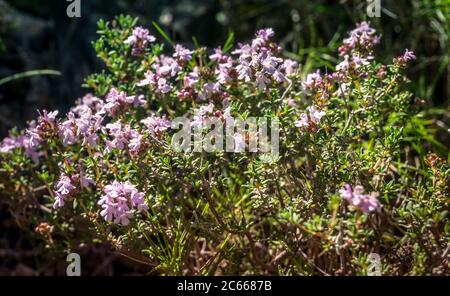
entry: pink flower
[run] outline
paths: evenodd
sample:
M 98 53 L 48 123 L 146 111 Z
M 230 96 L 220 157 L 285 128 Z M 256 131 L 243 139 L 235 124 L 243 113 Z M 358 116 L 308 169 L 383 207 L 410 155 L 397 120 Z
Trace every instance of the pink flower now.
M 232 58 L 230 57 L 222 57 L 222 62 L 217 65 L 215 71 L 216 76 L 217 74 L 217 82 L 220 84 L 225 84 L 225 83 L 233 81 L 232 74 L 234 62 Z
M 123 125 L 119 122 L 113 122 L 115 123 L 110 123 L 106 125 L 106 129 L 110 132 L 108 134 L 113 137 L 113 141 L 107 141 L 107 151 L 111 149 L 108 148 L 118 149 L 121 150 L 125 148 L 128 144 L 130 139 L 137 134 L 137 131 L 131 129 L 129 125 L 121 126 Z
M 408 63 L 408 62 L 412 61 L 416 59 L 414 52 L 407 49 L 406 49 L 404 54 L 401 56 L 394 59 L 394 63 L 399 66 L 402 67 L 406 67 Z
M 316 124 L 319 123 L 320 119 L 326 114 L 324 111 L 320 111 L 313 105 L 309 107 L 308 108 L 309 116 L 310 120 Z
M 358 24 L 356 28 L 350 32 L 350 38 L 344 39 L 343 44 L 339 49 L 339 55 L 344 56 L 351 53 L 351 52 L 355 51 L 363 55 L 370 55 L 373 47 L 379 43 L 379 36 L 376 35 L 376 30 L 370 27 L 367 22 L 363 22 Z
M 0 152 L 3 153 L 9 153 L 13 151 L 15 149 L 21 147 L 17 137 L 11 136 L 3 139 L 0 145 Z
M 147 146 L 147 142 L 142 134 L 141 134 L 136 130 L 131 128 L 129 124 L 122 125 L 119 121 L 107 124 L 106 127 L 108 134 L 114 139 L 105 141 L 106 147 L 105 151 L 110 152 L 114 149 L 122 150 L 124 149 L 128 149 L 128 151 L 133 158 L 138 156 L 146 150 L 143 149 Z
M 209 56 L 210 60 L 212 61 L 223 62 L 223 59 L 226 58 L 223 54 L 223 53 L 220 47 L 219 47 L 215 49 L 214 50 L 215 53 Z
M 273 29 L 269 28 L 265 28 L 267 29 L 262 29 L 258 31 L 257 30 L 256 37 L 252 42 L 252 47 L 256 48 L 264 45 L 268 42 L 269 42 L 271 37 L 273 37 L 275 33 L 274 33 Z
M 142 134 L 137 134 L 132 138 L 130 140 L 128 146 L 129 152 L 131 157 L 134 158 L 138 157 L 140 155 L 144 152 L 144 148 L 147 147 L 147 142 L 145 138 Z
M 220 85 L 219 83 L 207 82 L 209 83 L 204 83 L 200 92 L 198 96 L 200 100 L 205 100 L 210 98 L 216 94 L 221 94 Z
M 172 87 L 171 86 L 168 82 L 166 78 L 164 78 L 157 74 L 152 73 L 151 71 L 147 71 L 144 75 L 145 79 L 141 80 L 137 85 L 138 86 L 143 86 L 150 85 L 156 88 L 156 92 L 164 94 L 170 92 Z
M 147 71 L 144 75 L 145 78 L 136 84 L 138 86 L 154 85 L 157 83 L 158 77 L 158 76 L 150 71 Z
M 216 73 L 219 77 L 218 81 L 221 85 L 234 79 L 232 77 L 237 76 L 237 79 L 257 86 L 262 91 L 274 84 L 288 81 L 287 75 L 292 75 L 294 70 L 295 63 L 290 60 L 286 61 L 276 55 L 279 54 L 279 47 L 269 40 L 275 34 L 271 28 L 258 31 L 255 38 L 250 45 L 246 44 L 238 44 L 239 48 L 231 53 L 239 55 L 236 65 L 233 70 L 233 61 L 222 59 L 226 63 L 219 64 L 216 69 Z
M 191 88 L 195 86 L 195 85 L 199 80 L 199 78 L 198 67 L 195 67 L 192 72 L 191 71 L 188 75 L 184 76 L 183 81 L 185 86 Z
M 299 120 L 295 122 L 294 123 L 295 126 L 300 128 L 303 129 L 307 129 L 309 127 L 310 123 L 308 116 L 306 113 L 302 113 L 300 116 L 300 120 Z
M 61 174 L 59 180 L 56 185 L 55 197 L 55 201 L 52 208 L 57 209 L 61 207 L 64 206 L 65 201 L 76 189 L 76 188 L 72 183 L 72 182 L 71 178 L 64 174 Z
M 80 172 L 78 175 L 74 175 L 70 177 L 63 173 L 60 176 L 58 181 L 56 185 L 55 196 L 55 201 L 52 208 L 56 209 L 60 208 L 64 205 L 66 200 L 71 196 L 75 194 L 80 191 L 80 189 L 89 187 L 91 185 L 95 185 L 94 181 L 86 176 L 83 171 L 80 170 Z
M 177 60 L 173 58 L 165 56 L 166 55 L 161 55 L 155 62 L 153 66 L 157 75 L 160 77 L 164 76 L 168 76 L 172 77 L 176 76 L 177 73 L 181 71 L 181 68 Z
M 62 122 L 59 128 L 59 135 L 62 139 L 64 145 L 71 145 L 75 143 L 78 139 L 77 134 L 76 136 L 77 131 L 77 127 L 74 113 L 70 111 L 67 115 L 68 119 L 66 121 Z
M 314 91 L 322 87 L 323 85 L 323 80 L 320 74 L 320 71 L 318 70 L 314 73 L 308 74 L 306 77 L 306 79 L 302 81 L 302 86 L 304 90 L 309 91 Z
M 416 58 L 416 57 L 413 51 L 411 51 L 407 49 L 406 49 L 404 54 L 403 56 L 404 60 L 409 61 L 415 60 Z
M 318 130 L 318 124 L 322 117 L 326 114 L 324 111 L 319 111 L 314 105 L 307 108 L 307 113 L 302 113 L 300 116 L 300 120 L 294 122 L 295 126 L 300 128 L 305 131 L 314 132 Z
M 288 76 L 294 75 L 298 68 L 298 63 L 295 61 L 289 59 L 285 59 L 282 65 L 282 69 L 285 71 L 285 75 Z
M 140 121 L 148 128 L 152 136 L 160 136 L 160 135 L 171 127 L 171 122 L 164 117 L 160 117 L 153 115 L 151 116 L 146 118 Z
M 142 95 L 136 96 L 128 96 L 124 91 L 120 91 L 115 88 L 111 88 L 109 92 L 106 97 L 106 101 L 107 103 L 103 106 L 103 110 L 107 112 L 112 116 L 115 116 L 131 105 L 135 107 L 145 105 L 146 101 Z
M 381 205 L 377 198 L 379 194 L 375 192 L 368 194 L 364 194 L 364 188 L 359 185 L 354 188 L 349 184 L 345 184 L 343 188 L 338 191 L 342 199 L 346 200 L 351 205 L 358 208 L 364 212 L 369 213 L 380 209 Z
M 93 94 L 87 93 L 84 97 L 77 99 L 75 107 L 71 108 L 71 111 L 75 113 L 75 114 L 79 114 L 83 112 L 88 108 L 95 112 L 101 111 L 103 109 L 104 101 L 101 99 L 92 95 Z
M 144 28 L 140 27 L 135 27 L 133 30 L 132 35 L 127 38 L 124 43 L 132 45 L 132 55 L 136 56 L 144 53 L 146 49 L 149 42 L 153 42 L 156 40 L 154 36 L 150 35 L 148 30 Z
M 97 145 L 98 134 L 96 133 L 102 128 L 103 117 L 98 113 L 92 115 L 92 109 L 86 106 L 82 108 L 77 109 L 79 118 L 76 118 L 74 112 L 69 112 L 67 115 L 68 119 L 60 124 L 59 129 L 59 135 L 62 139 L 64 145 L 72 145 L 82 138 L 82 146 L 90 145 L 92 147 L 96 147 Z
M 44 140 L 49 139 L 56 135 L 58 131 L 58 124 L 56 121 L 56 117 L 59 111 L 48 112 L 45 110 L 43 110 L 38 119 L 37 126 L 30 126 L 27 131 L 28 137 L 29 135 L 30 143 L 31 147 L 36 147 Z
M 211 116 L 213 112 L 214 106 L 214 104 L 210 103 L 211 104 L 202 106 L 196 110 L 195 110 L 194 114 L 193 119 L 191 122 L 191 127 L 199 128 L 203 128 L 207 122 L 209 116 Z
M 144 211 L 148 209 L 148 206 L 145 201 L 145 194 L 137 190 L 133 184 L 128 181 L 124 182 L 113 181 L 112 184 L 105 186 L 104 191 L 105 194 L 101 197 L 98 203 L 103 209 L 101 212 L 101 216 L 107 221 L 113 221 L 114 223 L 121 224 L 125 226 L 129 224 L 135 209 L 139 211 Z
M 173 55 L 173 57 L 181 61 L 185 61 L 183 62 L 189 61 L 192 59 L 192 55 L 193 51 L 191 51 L 185 48 L 181 45 L 177 44 L 175 47 L 175 52 Z

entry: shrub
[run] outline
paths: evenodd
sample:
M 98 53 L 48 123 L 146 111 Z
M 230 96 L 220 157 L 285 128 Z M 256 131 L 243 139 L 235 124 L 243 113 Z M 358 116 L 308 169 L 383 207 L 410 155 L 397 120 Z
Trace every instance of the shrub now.
M 368 23 L 359 23 L 339 49 L 341 61 L 336 67 L 303 75 L 299 63 L 283 57 L 282 50 L 273 40 L 272 29 L 261 29 L 250 43 L 234 46 L 231 36 L 223 47 L 211 51 L 202 47 L 191 50 L 173 43 L 161 29 L 156 27 L 174 53 L 168 53 L 145 28 L 136 27 L 137 19 L 121 16 L 110 22 L 98 21 L 99 39 L 93 44 L 98 56 L 105 62 L 107 71 L 89 76 L 84 84 L 94 92 L 80 99 L 65 117 L 42 109 L 39 118 L 23 131 L 14 130 L 2 141 L 0 179 L 2 199 L 21 217 L 20 222 L 25 229 L 35 229 L 35 237 L 49 250 L 59 252 L 75 251 L 80 244 L 108 243 L 114 250 L 136 261 L 145 262 L 154 274 L 268 274 L 285 275 L 370 274 L 369 253 L 380 254 L 383 274 L 440 274 L 448 272 L 447 254 L 450 225 L 448 218 L 448 165 L 437 154 L 419 148 L 428 140 L 418 129 L 424 128 L 420 114 L 420 101 L 409 92 L 404 70 L 416 57 L 408 49 L 388 66 L 377 62 L 373 51 L 380 38 Z M 233 119 L 265 118 L 278 124 L 278 153 L 257 151 L 236 153 L 219 150 L 208 152 L 203 149 L 180 151 L 171 140 L 180 127 L 172 123 L 179 117 L 190 118 L 189 125 L 207 140 L 211 125 L 205 124 L 210 118 L 229 126 Z M 231 138 L 235 148 L 244 147 L 261 134 L 250 131 L 236 132 L 232 129 Z M 267 129 L 275 132 L 276 125 Z

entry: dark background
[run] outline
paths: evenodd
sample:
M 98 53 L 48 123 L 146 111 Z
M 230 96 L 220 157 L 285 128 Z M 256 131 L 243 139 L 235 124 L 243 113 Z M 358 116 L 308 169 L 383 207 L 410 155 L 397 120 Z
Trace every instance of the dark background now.
M 276 39 L 286 50 L 286 54 L 297 57 L 302 65 L 305 73 L 317 67 L 322 68 L 335 64 L 337 60 L 337 47 L 348 31 L 354 28 L 356 22 L 368 19 L 383 37 L 377 51 L 383 62 L 390 63 L 393 57 L 403 54 L 405 47 L 414 50 L 418 60 L 408 69 L 415 95 L 425 100 L 424 111 L 432 120 L 436 127 L 437 139 L 443 143 L 449 143 L 448 123 L 449 111 L 449 21 L 450 5 L 448 0 L 381 0 L 382 12 L 381 18 L 368 18 L 366 13 L 367 1 L 285 0 L 147 0 L 93 1 L 81 0 L 81 18 L 70 18 L 66 16 L 67 0 L 20 0 L 10 1 L 0 0 L 0 79 L 26 71 L 38 69 L 53 69 L 61 72 L 62 76 L 37 76 L 18 79 L 0 85 L 0 139 L 14 126 L 25 127 L 26 121 L 36 118 L 38 108 L 58 109 L 63 113 L 67 111 L 77 98 L 90 90 L 81 88 L 83 80 L 88 74 L 99 71 L 104 67 L 96 57 L 90 42 L 96 39 L 96 23 L 101 17 L 108 20 L 121 13 L 140 17 L 140 25 L 147 27 L 161 40 L 151 24 L 155 20 L 178 42 L 193 47 L 193 35 L 202 46 L 215 47 L 223 44 L 229 31 L 234 31 L 237 41 L 250 40 L 256 30 L 263 27 L 272 27 L 276 33 Z M 0 274 L 65 274 L 66 258 L 59 258 L 46 264 L 37 264 L 39 255 L 30 242 L 17 228 L 18 217 L 13 217 L 6 208 L 0 207 Z M 109 252 L 108 248 L 84 246 L 79 251 L 84 259 L 83 268 L 84 274 L 126 274 L 141 273 L 147 269 L 124 260 Z

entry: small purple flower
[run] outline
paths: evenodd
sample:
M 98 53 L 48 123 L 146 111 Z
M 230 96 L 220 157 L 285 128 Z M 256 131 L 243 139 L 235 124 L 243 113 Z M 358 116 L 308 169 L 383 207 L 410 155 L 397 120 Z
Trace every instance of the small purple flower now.
M 400 67 L 406 67 L 408 63 L 408 62 L 412 61 L 416 59 L 414 52 L 407 49 L 406 49 L 404 54 L 402 56 L 395 58 L 394 59 L 394 64 Z
M 300 120 L 294 122 L 294 125 L 302 129 L 307 129 L 309 127 L 310 123 L 308 116 L 306 113 L 302 113 L 300 116 Z
M 238 74 L 238 79 L 243 81 L 248 82 L 252 81 L 253 73 L 252 69 L 248 63 L 243 61 L 238 65 L 236 66 L 236 70 Z
M 143 54 L 145 51 L 149 42 L 153 42 L 156 40 L 154 36 L 150 35 L 148 30 L 144 28 L 140 27 L 135 27 L 133 30 L 132 35 L 127 38 L 124 43 L 132 45 L 132 55 L 137 56 Z
M 129 141 L 131 137 L 131 129 L 128 125 L 124 126 L 123 127 L 121 123 L 117 121 L 117 122 L 107 124 L 106 129 L 110 132 L 108 133 L 112 138 L 113 136 L 113 141 L 107 141 L 106 143 L 107 147 L 106 151 L 111 150 L 107 148 L 109 148 L 117 149 L 121 150 L 125 148 Z
M 131 157 L 135 158 L 145 151 L 144 147 L 147 147 L 147 142 L 143 135 L 136 130 L 131 128 L 129 124 L 122 125 L 120 122 L 116 121 L 117 122 L 107 124 L 105 129 L 109 132 L 107 133 L 114 139 L 110 140 L 105 140 L 106 147 L 105 151 L 110 152 L 114 149 L 122 150 L 127 148 Z
M 314 105 L 309 107 L 308 108 L 308 109 L 310 120 L 316 124 L 319 122 L 322 117 L 326 114 L 324 111 L 319 111 Z
M 144 75 L 145 79 L 141 80 L 137 85 L 138 86 L 143 86 L 150 85 L 156 88 L 156 92 L 164 94 L 170 92 L 172 88 L 166 78 L 164 78 L 157 74 L 152 73 L 151 71 L 147 71 Z
M 258 31 L 257 31 L 255 39 L 252 42 L 252 47 L 255 48 L 260 47 L 264 45 L 268 42 L 269 42 L 271 37 L 273 37 L 275 33 L 274 33 L 273 29 L 269 28 L 265 28 L 267 29 L 262 29 Z
M 264 91 L 266 88 L 266 84 L 270 83 L 270 80 L 263 72 L 259 71 L 255 74 L 256 82 L 256 83 L 260 91 Z
M 135 158 L 144 153 L 144 150 L 147 146 L 147 142 L 143 134 L 137 134 L 132 138 L 131 138 L 128 145 L 128 149 L 131 157 L 134 158 Z
M 133 184 L 128 181 L 124 182 L 113 181 L 113 183 L 106 186 L 103 190 L 105 194 L 101 197 L 98 203 L 103 209 L 100 214 L 107 221 L 113 221 L 114 223 L 121 224 L 125 226 L 129 224 L 130 220 L 133 216 L 134 208 L 141 212 L 148 209 L 148 206 L 145 201 L 145 194 L 137 190 Z
M 377 198 L 379 194 L 375 192 L 369 194 L 365 194 L 362 186 L 358 185 L 353 188 L 350 184 L 345 184 L 343 188 L 338 191 L 342 199 L 346 200 L 349 204 L 362 210 L 363 212 L 368 213 L 381 209 L 381 205 Z
M 350 32 L 350 38 L 344 39 L 343 44 L 339 49 L 339 55 L 344 56 L 352 53 L 353 52 L 357 52 L 365 56 L 370 55 L 372 50 L 375 45 L 379 43 L 379 36 L 376 35 L 376 30 L 370 27 L 368 22 L 363 22 L 358 24 L 356 28 Z
M 97 113 L 92 115 L 92 109 L 87 107 L 78 109 L 78 119 L 72 111 L 67 114 L 68 119 L 60 124 L 59 129 L 59 135 L 62 139 L 64 145 L 72 145 L 76 143 L 79 139 L 82 139 L 82 146 L 90 145 L 92 147 L 96 147 L 97 145 L 98 134 L 96 133 L 102 128 L 103 117 Z
M 306 77 L 306 79 L 302 81 L 302 88 L 307 91 L 313 91 L 322 87 L 323 85 L 323 80 L 320 74 L 320 70 L 318 70 L 314 73 L 308 74 Z
M 0 153 L 9 153 L 15 149 L 21 147 L 19 143 L 18 138 L 13 136 L 11 136 L 3 139 L 0 145 Z
M 298 63 L 295 61 L 288 59 L 284 60 L 284 61 L 282 65 L 282 69 L 286 72 L 285 73 L 286 76 L 290 76 L 295 74 L 298 68 Z
M 181 45 L 177 44 L 175 47 L 175 52 L 173 55 L 173 57 L 181 61 L 186 62 L 191 60 L 193 51 L 191 51 L 185 48 Z
M 79 175 L 79 180 L 81 188 L 87 188 L 91 185 L 95 186 L 95 181 L 92 179 L 86 176 L 84 172 L 81 169 Z
M 43 110 L 38 119 L 37 126 L 30 126 L 27 131 L 30 141 L 31 147 L 37 147 L 43 140 L 49 139 L 53 137 L 57 134 L 58 130 L 58 124 L 56 118 L 58 111 L 48 112 L 45 110 Z
M 414 52 L 407 49 L 406 49 L 404 54 L 403 57 L 405 61 L 411 61 L 416 60 L 416 56 L 415 56 Z
M 213 112 L 214 106 L 214 104 L 210 103 L 211 104 L 202 106 L 196 110 L 195 110 L 194 114 L 193 119 L 191 122 L 191 127 L 199 128 L 203 128 L 207 122 L 209 116 L 211 116 Z
M 230 57 L 224 57 L 222 62 L 218 64 L 216 68 L 215 73 L 217 76 L 217 82 L 222 85 L 229 82 L 233 81 L 232 73 L 233 69 L 234 62 L 232 58 Z
M 113 117 L 124 110 L 131 105 L 135 107 L 145 105 L 146 101 L 142 95 L 136 96 L 128 96 L 124 91 L 120 91 L 115 88 L 111 88 L 111 89 L 106 96 L 106 101 L 107 103 L 103 106 L 103 110 L 110 114 Z M 100 112 L 100 114 L 102 113 L 104 112 Z
M 171 122 L 164 117 L 160 117 L 153 115 L 151 116 L 146 118 L 140 121 L 147 127 L 153 137 L 154 136 L 159 137 L 160 135 L 171 127 Z
M 212 61 L 216 61 L 220 63 L 224 61 L 222 60 L 227 57 L 225 56 L 224 56 L 221 48 L 219 47 L 214 50 L 215 53 L 209 56 L 209 59 Z
M 56 185 L 55 197 L 55 201 L 52 208 L 57 209 L 61 207 L 64 206 L 66 199 L 72 194 L 76 191 L 76 187 L 73 185 L 72 180 L 71 178 L 64 174 L 61 174 L 59 180 Z
M 171 91 L 171 87 L 168 82 L 165 78 L 159 78 L 157 84 L 157 92 L 164 94 L 165 94 Z
M 318 131 L 318 124 L 322 117 L 326 114 L 324 111 L 319 111 L 314 105 L 307 108 L 308 114 L 303 112 L 300 116 L 300 120 L 293 122 L 295 126 L 300 128 L 305 131 L 314 132 Z
M 55 201 L 52 208 L 56 209 L 61 208 L 65 203 L 67 199 L 75 194 L 80 191 L 80 189 L 89 187 L 91 185 L 95 185 L 95 182 L 90 178 L 86 176 L 84 172 L 81 169 L 79 175 L 74 175 L 70 177 L 63 173 L 60 176 L 58 181 L 56 185 L 55 196 Z
M 77 130 L 75 116 L 73 112 L 69 112 L 67 115 L 68 119 L 65 121 L 61 123 L 59 130 L 59 135 L 62 139 L 64 145 L 73 145 L 79 139 L 76 135 Z
M 191 72 L 187 75 L 185 75 L 183 79 L 184 85 L 186 87 L 193 88 L 195 85 L 199 80 L 199 78 L 198 67 L 195 67 L 192 72 Z
M 83 97 L 76 100 L 76 106 L 72 108 L 71 107 L 71 111 L 77 114 L 84 112 L 88 108 L 90 108 L 93 112 L 97 112 L 102 110 L 103 109 L 104 101 L 101 99 L 92 95 L 92 94 L 89 93 L 84 96 Z
M 212 97 L 212 96 L 216 94 L 220 94 L 220 85 L 219 83 L 207 82 L 209 83 L 204 83 L 200 92 L 198 96 L 200 100 L 205 100 Z

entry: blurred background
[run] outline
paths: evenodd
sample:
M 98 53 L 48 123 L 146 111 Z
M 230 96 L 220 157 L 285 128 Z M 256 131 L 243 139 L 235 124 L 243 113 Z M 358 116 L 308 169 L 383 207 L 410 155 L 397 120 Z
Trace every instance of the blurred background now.
M 416 96 L 424 100 L 424 109 L 435 131 L 436 140 L 449 147 L 449 117 L 450 72 L 449 59 L 450 0 L 381 0 L 381 17 L 369 18 L 366 11 L 368 2 L 364 0 L 355 1 L 345 0 L 126 0 L 81 0 L 81 18 L 69 18 L 65 12 L 70 2 L 63 0 L 0 0 L 0 139 L 7 134 L 8 130 L 15 126 L 24 127 L 27 121 L 36 118 L 38 108 L 58 109 L 63 113 L 67 111 L 77 98 L 90 90 L 82 88 L 83 80 L 90 73 L 101 71 L 103 65 L 96 57 L 90 42 L 96 39 L 96 23 L 101 18 L 108 20 L 119 14 L 129 14 L 140 18 L 140 24 L 150 29 L 153 35 L 159 36 L 152 26 L 154 20 L 178 42 L 193 47 L 193 36 L 201 45 L 212 47 L 222 45 L 231 31 L 238 42 L 251 39 L 256 30 L 263 27 L 272 27 L 276 33 L 275 39 L 286 49 L 285 54 L 301 63 L 305 73 L 318 67 L 331 69 L 337 60 L 337 48 L 348 31 L 354 28 L 356 22 L 369 20 L 382 36 L 381 43 L 377 50 L 383 62 L 390 63 L 394 57 L 403 53 L 405 48 L 412 49 L 418 58 L 409 70 L 409 76 L 413 82 L 411 87 Z M 27 260 L 35 260 L 31 245 L 18 235 L 13 217 L 6 218 L 9 212 L 2 210 L 0 214 L 3 218 L 0 224 L 0 274 L 34 274 L 39 272 L 27 266 Z M 102 270 L 92 269 L 92 273 L 110 274 L 118 268 L 111 265 L 120 263 L 101 249 L 96 257 L 108 262 L 102 265 Z M 61 75 L 41 75 L 22 77 L 25 71 L 48 69 L 59 71 Z M 49 266 L 49 274 L 59 274 L 60 267 Z M 65 269 L 65 260 L 61 259 L 62 273 Z M 96 254 L 96 250 L 89 249 L 89 254 Z

